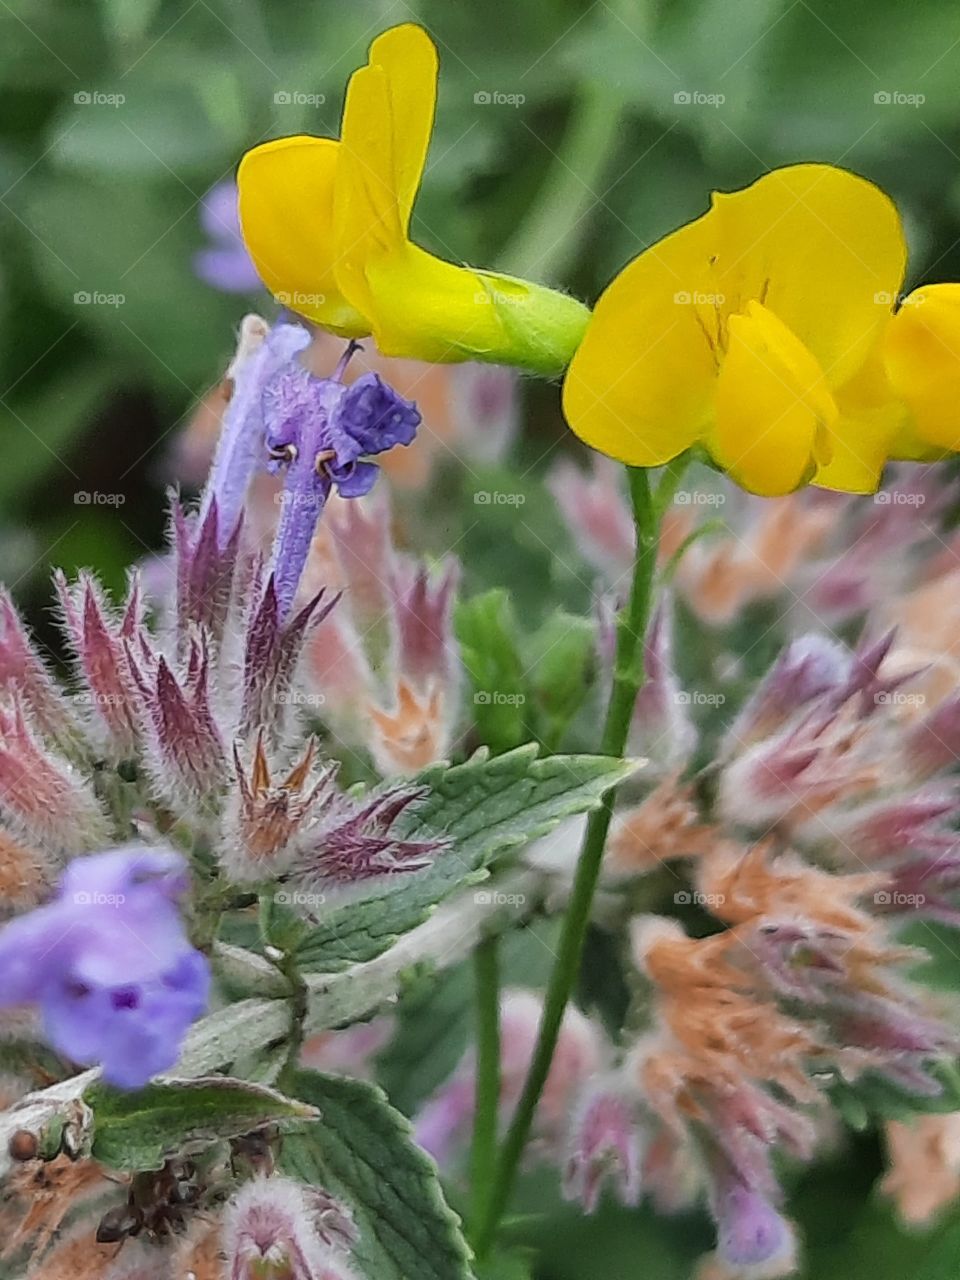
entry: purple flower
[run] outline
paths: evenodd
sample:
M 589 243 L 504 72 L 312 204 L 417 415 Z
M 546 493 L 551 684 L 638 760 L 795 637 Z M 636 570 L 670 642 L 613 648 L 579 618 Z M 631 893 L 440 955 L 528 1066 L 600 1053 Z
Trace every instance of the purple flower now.
M 261 281 L 243 243 L 237 206 L 238 196 L 236 183 L 231 179 L 215 185 L 206 195 L 201 205 L 200 216 L 201 226 L 213 244 L 195 254 L 193 262 L 195 274 L 204 282 L 219 290 L 229 293 L 247 293 L 262 288 Z
M 46 1037 L 58 1052 L 83 1065 L 102 1063 L 104 1079 L 121 1088 L 136 1089 L 177 1061 L 184 1032 L 206 1007 L 210 972 L 206 958 L 189 944 L 175 903 L 189 885 L 185 861 L 172 850 L 130 846 L 72 860 L 63 874 L 57 897 L 49 904 L 11 922 L 0 933 L 0 971 L 4 976 L 0 1004 L 13 1005 L 30 1002 L 41 1006 Z
M 251 480 L 263 461 L 265 429 L 263 417 L 263 390 L 271 378 L 310 342 L 310 335 L 304 327 L 296 323 L 280 322 L 270 328 L 258 316 L 247 316 L 242 323 L 237 349 L 227 375 L 233 382 L 233 392 L 224 417 L 216 453 L 201 503 L 200 522 L 204 521 L 214 500 L 218 507 L 218 542 L 222 551 L 233 533 L 241 514 Z
M 273 469 L 286 472 L 281 517 L 274 547 L 274 570 L 281 617 L 286 615 L 292 605 L 319 517 L 334 485 L 342 497 L 360 497 L 371 491 L 378 469 L 363 458 L 412 441 L 421 418 L 417 408 L 369 372 L 347 388 L 339 378 L 354 347 L 350 346 L 333 378 L 315 378 L 295 358 L 284 365 L 263 389 L 263 414 L 266 425 L 266 441 Z
M 718 1230 L 717 1252 L 720 1258 L 729 1265 L 737 1268 L 759 1266 L 788 1253 L 792 1246 L 792 1232 L 789 1224 L 768 1200 L 742 1183 L 732 1182 L 718 1194 L 714 1208 Z

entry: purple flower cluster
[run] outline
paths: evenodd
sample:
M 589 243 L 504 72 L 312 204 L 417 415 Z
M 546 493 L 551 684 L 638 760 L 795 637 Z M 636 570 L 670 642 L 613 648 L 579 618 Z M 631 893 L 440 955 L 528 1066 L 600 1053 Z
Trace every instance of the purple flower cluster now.
M 130 846 L 72 860 L 62 877 L 54 901 L 8 924 L 0 933 L 0 971 L 4 976 L 0 1004 L 37 1003 L 41 1008 L 46 1039 L 59 1053 L 83 1065 L 102 1064 L 104 1080 L 123 1088 L 136 1089 L 177 1061 L 184 1032 L 206 1007 L 210 982 L 208 960 L 189 943 L 176 904 L 189 885 L 184 859 L 171 850 Z

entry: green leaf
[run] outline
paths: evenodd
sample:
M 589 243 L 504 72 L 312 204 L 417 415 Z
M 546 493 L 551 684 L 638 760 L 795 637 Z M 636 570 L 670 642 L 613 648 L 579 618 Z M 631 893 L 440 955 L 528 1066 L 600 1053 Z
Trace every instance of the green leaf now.
M 205 1146 L 219 1139 L 239 1136 L 269 1124 L 313 1119 L 317 1115 L 313 1108 L 266 1087 L 227 1077 L 212 1076 L 197 1079 L 156 1082 L 139 1091 L 121 1091 L 99 1083 L 86 1092 L 84 1099 L 94 1114 L 93 1156 L 112 1168 L 126 1170 L 159 1169 L 170 1155 L 188 1146 Z
M 321 1111 L 322 1122 L 308 1131 L 286 1137 L 279 1162 L 286 1173 L 341 1197 L 352 1209 L 360 1237 L 352 1257 L 367 1280 L 471 1280 L 470 1255 L 457 1218 L 445 1202 L 434 1163 L 412 1142 L 410 1124 L 390 1106 L 381 1090 L 364 1082 L 309 1072 L 297 1072 L 291 1085 L 299 1097 Z
M 455 889 L 485 877 L 486 869 L 505 854 L 549 832 L 564 818 L 596 808 L 605 792 L 635 771 L 637 763 L 598 756 L 554 756 L 537 760 L 537 747 L 532 744 L 491 759 L 483 749 L 461 766 L 433 765 L 414 781 L 430 793 L 410 816 L 397 821 L 398 836 L 416 839 L 443 836 L 451 841 L 450 847 L 439 852 L 433 865 L 422 871 L 390 878 L 369 896 L 334 908 L 300 943 L 294 954 L 301 970 L 331 972 L 374 958 L 429 915 L 433 907 Z
M 524 708 L 526 701 L 524 670 L 518 647 L 517 626 L 509 594 L 498 588 L 460 603 L 456 611 L 455 626 L 463 660 L 470 677 L 473 694 L 473 716 L 482 739 L 496 753 L 520 745 L 529 735 L 524 723 Z

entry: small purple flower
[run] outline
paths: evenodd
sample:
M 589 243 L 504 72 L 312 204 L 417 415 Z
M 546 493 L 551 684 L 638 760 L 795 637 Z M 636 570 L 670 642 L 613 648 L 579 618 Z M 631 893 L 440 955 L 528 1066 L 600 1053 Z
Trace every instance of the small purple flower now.
M 717 1252 L 720 1258 L 729 1265 L 736 1268 L 759 1266 L 788 1253 L 792 1246 L 792 1232 L 789 1224 L 770 1202 L 757 1192 L 738 1182 L 732 1182 L 718 1194 L 714 1208 L 718 1230 Z
M 371 491 L 378 469 L 363 456 L 381 453 L 398 444 L 410 444 L 420 421 L 420 412 L 373 373 L 366 373 L 348 388 L 339 379 L 354 346 L 350 346 L 333 378 L 315 378 L 295 358 L 284 365 L 263 389 L 263 408 L 267 445 L 273 470 L 285 470 L 282 513 L 274 547 L 274 572 L 282 617 L 292 605 L 319 517 L 333 487 L 345 498 L 360 497 Z
M 263 288 L 256 269 L 243 244 L 239 219 L 237 185 L 232 179 L 216 184 L 202 200 L 200 212 L 201 226 L 213 244 L 195 254 L 193 264 L 195 273 L 202 281 L 223 292 L 232 293 L 247 293 Z
M 206 1007 L 210 979 L 207 959 L 189 944 L 176 904 L 188 885 L 186 864 L 173 850 L 130 846 L 72 860 L 63 874 L 56 898 L 49 904 L 11 922 L 0 933 L 1 1005 L 36 1003 L 41 1007 L 46 1038 L 60 1054 L 84 1065 L 101 1063 L 105 1080 L 121 1088 L 136 1089 L 177 1061 L 184 1032 Z

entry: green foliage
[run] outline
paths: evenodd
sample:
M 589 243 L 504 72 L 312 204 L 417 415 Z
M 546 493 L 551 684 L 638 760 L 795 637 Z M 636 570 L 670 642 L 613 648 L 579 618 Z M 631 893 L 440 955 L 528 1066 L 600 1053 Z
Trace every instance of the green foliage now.
M 316 1113 L 308 1106 L 264 1086 L 225 1077 L 208 1077 L 189 1080 L 155 1082 L 140 1090 L 128 1092 L 97 1084 L 86 1092 L 84 1100 L 94 1114 L 93 1156 L 112 1169 L 137 1171 L 161 1168 L 167 1157 L 189 1146 L 205 1146 L 219 1139 L 236 1137 L 271 1124 L 312 1119 Z
M 368 1280 L 471 1280 L 470 1256 L 457 1219 L 445 1203 L 434 1163 L 411 1141 L 409 1124 L 387 1101 L 381 1090 L 363 1082 L 309 1072 L 298 1072 L 292 1082 L 298 1096 L 321 1111 L 322 1123 L 303 1133 L 287 1136 L 281 1156 L 281 1169 L 311 1185 L 322 1186 L 351 1206 L 360 1236 L 353 1260 Z
M 508 853 L 553 829 L 563 818 L 595 808 L 606 791 L 634 771 L 633 763 L 596 756 L 556 756 L 538 760 L 536 746 L 527 746 L 491 759 L 484 750 L 460 766 L 433 765 L 415 780 L 429 792 L 410 815 L 397 821 L 398 835 L 411 839 L 444 837 L 449 843 L 428 868 L 382 884 L 369 896 L 332 908 L 319 925 L 309 931 L 295 949 L 297 964 L 305 971 L 333 971 L 374 958 L 405 932 L 425 919 L 435 905 L 458 887 L 476 881 Z

